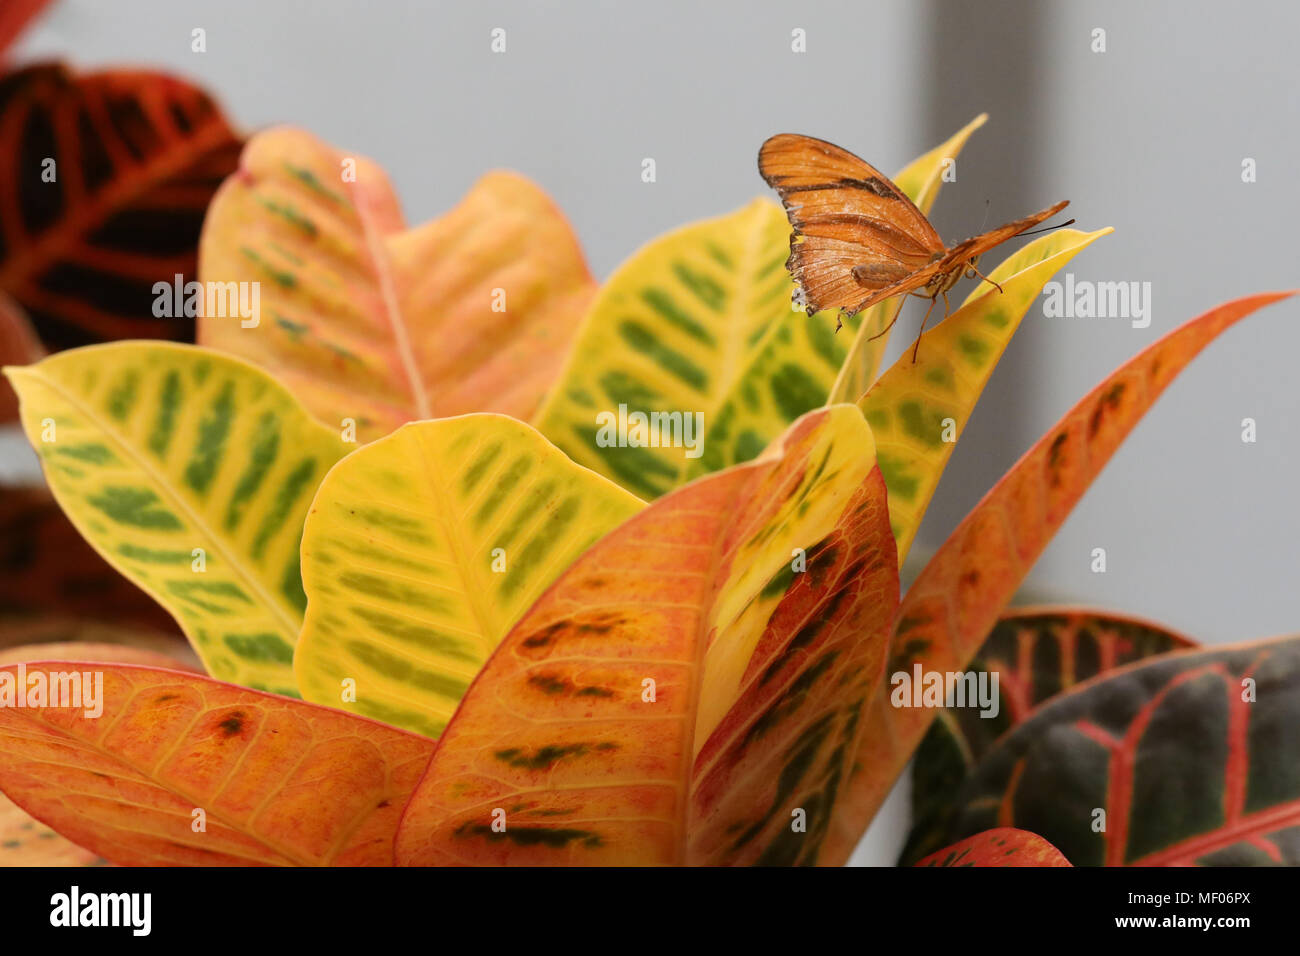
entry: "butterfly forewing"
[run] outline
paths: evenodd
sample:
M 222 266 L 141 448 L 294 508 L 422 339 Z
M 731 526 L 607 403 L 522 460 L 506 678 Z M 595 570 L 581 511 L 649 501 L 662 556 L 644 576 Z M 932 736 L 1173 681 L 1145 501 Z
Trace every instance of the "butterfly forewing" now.
M 1048 208 L 956 244 L 944 256 L 943 264 L 955 268 L 961 263 L 982 255 L 994 247 L 1039 224 L 1062 210 L 1068 205 L 1068 201 L 1061 201 Z
M 867 293 L 898 283 L 932 262 L 945 247 L 920 210 L 883 174 L 846 150 L 821 140 L 794 134 L 780 134 L 764 142 L 759 154 L 760 173 L 780 194 L 794 231 L 789 267 L 803 288 L 810 308 L 855 307 Z
M 759 169 L 765 180 L 779 192 L 792 227 L 791 252 L 787 265 L 804 292 L 806 302 L 812 311 L 837 307 L 848 312 L 858 312 L 888 298 L 921 289 L 932 298 L 947 290 L 972 260 L 997 245 L 1037 225 L 1069 204 L 1063 202 L 947 248 L 921 211 L 894 183 L 866 162 L 834 144 L 798 134 L 779 134 L 768 139 L 759 150 Z

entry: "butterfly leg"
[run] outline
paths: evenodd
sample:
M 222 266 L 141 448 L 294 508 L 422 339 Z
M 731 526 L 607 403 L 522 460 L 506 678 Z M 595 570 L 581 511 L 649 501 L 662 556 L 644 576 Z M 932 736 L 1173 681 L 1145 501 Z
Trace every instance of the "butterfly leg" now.
M 898 308 L 896 309 L 893 317 L 886 327 L 876 334 L 869 337 L 868 341 L 874 340 L 888 333 L 893 326 L 897 321 L 908 296 L 900 296 Z
M 916 365 L 919 350 L 919 346 L 928 318 L 932 311 L 938 299 L 932 299 L 931 304 L 924 316 L 921 324 L 913 350 L 912 362 Z M 945 300 L 945 318 L 949 307 L 947 293 L 945 290 L 943 296 Z
M 983 281 L 988 282 L 996 287 L 1000 294 L 1004 292 L 1002 287 L 996 282 L 983 275 L 972 262 L 969 267 L 972 272 L 980 277 Z

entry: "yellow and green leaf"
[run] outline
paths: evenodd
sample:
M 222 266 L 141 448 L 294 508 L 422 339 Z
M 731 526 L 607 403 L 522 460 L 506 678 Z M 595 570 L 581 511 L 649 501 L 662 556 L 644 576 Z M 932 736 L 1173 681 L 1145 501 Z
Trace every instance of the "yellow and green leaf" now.
M 301 585 L 298 550 L 306 511 L 319 481 L 348 448 L 339 435 L 316 422 L 286 389 L 260 369 L 220 352 L 172 343 L 125 342 L 64 351 L 31 366 L 5 369 L 20 398 L 22 425 L 39 455 L 56 500 L 78 530 L 104 558 L 173 614 L 213 677 L 296 696 L 291 660 L 306 600 Z
M 707 430 L 739 377 L 760 350 L 769 327 L 790 317 L 793 285 L 783 265 L 788 254 L 789 225 L 779 204 L 760 198 L 726 216 L 691 224 L 651 241 L 622 265 L 600 290 L 583 323 L 563 373 L 534 420 L 540 430 L 575 461 L 605 475 L 642 497 L 654 498 L 682 483 L 704 436 L 701 432 L 684 433 L 702 417 Z M 621 405 L 628 414 L 677 414 L 676 423 L 650 427 L 645 447 L 636 432 L 614 436 L 604 423 L 607 416 L 618 417 Z M 812 348 L 804 335 L 798 336 L 803 346 L 788 358 L 799 375 L 803 375 L 801 357 Z M 792 395 L 790 401 L 807 406 L 808 397 Z
M 303 697 L 437 737 L 482 665 L 507 631 L 547 586 L 593 542 L 643 507 L 643 502 L 610 481 L 574 463 L 527 424 L 502 415 L 479 414 L 408 425 L 352 454 L 329 473 L 319 490 L 306 524 L 302 545 L 303 577 L 309 605 L 293 663 Z
M 1003 291 L 982 283 L 957 311 L 922 336 L 915 363 L 908 349 L 858 402 L 876 437 L 879 461 L 888 486 L 891 521 L 897 538 L 900 563 L 904 561 L 956 442 L 1004 350 L 1046 282 L 1084 247 L 1112 230 L 1107 228 L 1090 233 L 1065 228 L 1037 238 L 1001 263 L 990 275 Z
M 461 703 L 403 817 L 396 844 L 398 863 L 611 864 L 814 862 L 856 743 L 862 710 L 880 683 L 886 640 L 897 606 L 897 575 L 882 478 L 875 464 L 870 432 L 855 406 L 837 405 L 804 415 L 759 459 L 702 478 L 661 498 L 597 542 L 550 587 L 505 637 Z M 793 808 L 807 811 L 807 831 L 795 842 L 787 837 Z
M 524 176 L 500 171 L 483 176 L 454 210 L 415 229 L 406 230 L 396 196 L 382 169 L 368 159 L 338 151 L 300 129 L 276 128 L 257 134 L 244 149 L 238 173 L 228 179 L 212 202 L 200 245 L 200 274 L 205 283 L 258 282 L 260 311 L 255 326 L 247 327 L 238 315 L 205 315 L 199 322 L 199 342 L 240 355 L 267 368 L 327 424 L 354 421 L 361 441 L 375 439 L 408 421 L 490 410 L 528 419 L 553 382 L 595 288 L 572 229 L 549 197 Z
M 898 307 L 897 299 L 890 299 L 864 311 L 854 334 L 849 353 L 829 394 L 829 402 L 855 402 L 863 395 L 874 381 L 889 338 L 887 327 Z M 947 172 L 954 169 L 953 164 L 971 134 L 986 122 L 988 114 L 980 114 L 946 141 L 915 160 L 893 178 L 895 183 L 927 216 L 931 211 Z

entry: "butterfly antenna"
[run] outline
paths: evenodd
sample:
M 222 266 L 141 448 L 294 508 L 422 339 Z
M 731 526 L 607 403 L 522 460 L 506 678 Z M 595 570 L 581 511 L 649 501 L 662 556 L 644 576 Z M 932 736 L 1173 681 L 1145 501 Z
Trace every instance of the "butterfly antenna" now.
M 1031 236 L 1057 229 L 1067 227 L 1075 223 L 1076 219 L 1073 218 L 1065 222 L 1057 225 L 1051 225 L 1019 234 L 1021 236 Z

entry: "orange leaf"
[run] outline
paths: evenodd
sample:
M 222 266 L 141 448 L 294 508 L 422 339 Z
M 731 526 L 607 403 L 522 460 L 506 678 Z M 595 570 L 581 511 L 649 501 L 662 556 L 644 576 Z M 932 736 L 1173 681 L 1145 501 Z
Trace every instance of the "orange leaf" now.
M 0 796 L 0 866 L 76 866 L 100 864 L 104 862 L 98 855 L 77 845 L 36 820 L 6 797 Z M 66 659 L 84 661 L 129 663 L 199 672 L 193 663 L 177 660 L 147 648 L 121 644 L 99 644 L 79 641 L 11 646 L 0 651 L 0 665 L 39 660 Z M 151 642 L 151 637 L 145 637 L 145 643 Z
M 49 4 L 49 0 L 6 0 L 0 11 L 0 54 L 4 54 L 11 43 L 25 28 L 30 20 L 34 18 Z
M 1050 842 L 1031 832 L 1008 827 L 987 830 L 945 848 L 918 861 L 915 865 L 921 867 L 1070 867 L 1070 862 Z
M 887 672 L 910 671 L 918 661 L 927 672 L 962 671 L 1044 548 L 1121 443 L 1172 380 L 1219 333 L 1256 310 L 1296 293 L 1278 292 L 1245 297 L 1220 306 L 1178 327 L 1116 370 L 1051 428 L 972 510 L 920 573 L 901 604 Z M 891 708 L 886 692 L 874 696 L 851 785 L 851 797 L 843 802 L 829 856 L 845 860 L 936 715 L 931 708 Z
M 74 842 L 123 865 L 386 865 L 392 863 L 392 840 L 399 813 L 435 745 L 433 741 L 349 714 L 176 671 L 133 666 L 44 662 L 0 667 L 0 695 L 18 683 L 18 668 L 25 666 L 28 677 L 75 670 L 103 674 L 102 716 L 87 716 L 85 707 L 0 706 L 0 788 L 26 811 Z M 198 811 L 202 809 L 206 829 L 197 830 Z
M 668 494 L 600 540 L 562 575 L 506 636 L 464 698 L 404 816 L 397 841 L 398 863 L 641 864 L 814 861 L 827 828 L 838 782 L 848 771 L 862 706 L 879 685 L 885 640 L 898 602 L 895 551 L 870 433 L 856 407 L 838 404 L 805 415 L 760 459 L 709 475 Z
M 259 363 L 292 389 L 321 420 L 333 425 L 352 418 L 362 440 L 376 439 L 408 421 L 490 410 L 528 419 L 553 381 L 595 287 L 571 228 L 545 193 L 525 177 L 506 172 L 488 173 L 446 216 L 406 232 L 396 196 L 383 170 L 366 158 L 343 154 L 301 130 L 279 127 L 254 136 L 243 153 L 239 168 L 214 198 L 201 242 L 200 267 L 204 282 L 259 281 L 258 324 L 246 327 L 237 315 L 201 318 L 198 341 Z

